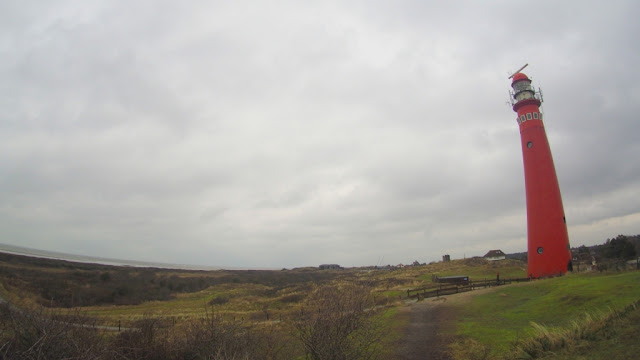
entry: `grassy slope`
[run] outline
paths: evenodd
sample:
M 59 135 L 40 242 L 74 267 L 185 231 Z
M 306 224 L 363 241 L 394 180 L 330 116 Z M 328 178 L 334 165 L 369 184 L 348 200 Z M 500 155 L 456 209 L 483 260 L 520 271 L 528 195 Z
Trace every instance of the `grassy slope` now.
M 532 334 L 531 320 L 550 327 L 568 326 L 570 322 L 588 312 L 606 311 L 611 308 L 618 309 L 640 298 L 640 289 L 637 285 L 640 280 L 640 271 L 607 275 L 593 274 L 579 274 L 500 288 L 493 292 L 473 297 L 469 303 L 459 309 L 459 318 L 455 332 L 464 338 L 470 338 L 489 347 L 491 356 L 497 356 L 510 350 L 516 342 Z
M 604 360 L 619 359 L 638 359 L 640 352 L 640 342 L 638 342 L 638 335 L 640 332 L 640 309 L 637 309 L 624 319 L 620 319 L 612 323 L 598 334 L 597 338 L 591 341 L 582 341 L 575 348 L 558 351 L 544 359 L 555 359 L 560 360 L 569 358 L 576 359 Z
M 136 305 L 112 305 L 96 306 L 81 308 L 87 315 L 99 317 L 111 322 L 118 321 L 115 319 L 122 319 L 128 322 L 138 320 L 146 316 L 158 316 L 184 318 L 203 315 L 207 311 L 214 311 L 224 315 L 242 317 L 250 312 L 257 313 L 262 313 L 262 309 L 265 308 L 272 313 L 279 307 L 277 300 L 269 297 L 253 295 L 265 287 L 258 284 L 243 284 L 231 285 L 226 284 L 209 288 L 198 292 L 185 294 L 178 294 L 176 299 L 165 301 L 151 301 Z M 220 296 L 230 297 L 230 301 L 222 305 L 209 305 L 210 300 Z
M 469 259 L 465 260 L 453 261 L 449 263 L 438 263 L 433 265 L 434 274 L 441 276 L 447 276 L 464 275 L 469 276 L 472 280 L 495 279 L 498 272 L 502 279 L 509 278 L 522 278 L 526 277 L 526 263 L 516 260 L 509 260 L 489 262 L 479 259 Z M 430 275 L 426 274 L 421 277 L 426 280 L 431 281 Z

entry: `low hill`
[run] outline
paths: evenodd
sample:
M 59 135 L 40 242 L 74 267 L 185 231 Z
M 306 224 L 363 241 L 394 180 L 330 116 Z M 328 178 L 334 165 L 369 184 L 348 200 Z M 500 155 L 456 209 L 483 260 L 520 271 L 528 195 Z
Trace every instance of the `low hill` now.
M 488 358 L 555 358 L 562 359 L 586 356 L 590 359 L 634 359 L 640 350 L 634 334 L 640 329 L 640 324 L 634 320 L 640 317 L 640 311 L 637 307 L 640 299 L 640 271 L 624 272 L 592 273 L 573 274 L 556 278 L 497 288 L 490 292 L 471 297 L 467 302 L 456 306 L 457 321 L 451 335 L 458 339 L 452 346 L 455 359 L 477 358 L 484 355 Z

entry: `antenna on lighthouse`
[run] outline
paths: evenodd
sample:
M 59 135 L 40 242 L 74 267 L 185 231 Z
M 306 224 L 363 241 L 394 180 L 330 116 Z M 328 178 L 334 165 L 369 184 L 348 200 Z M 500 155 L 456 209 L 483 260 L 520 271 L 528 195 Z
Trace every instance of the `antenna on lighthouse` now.
M 516 71 L 511 75 L 507 78 L 509 79 L 513 78 L 513 76 L 521 71 L 528 66 L 528 63 L 526 63 L 526 64 Z

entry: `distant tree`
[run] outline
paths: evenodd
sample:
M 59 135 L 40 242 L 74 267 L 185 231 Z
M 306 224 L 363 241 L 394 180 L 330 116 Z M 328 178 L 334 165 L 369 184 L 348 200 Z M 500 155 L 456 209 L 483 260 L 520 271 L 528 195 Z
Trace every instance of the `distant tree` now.
M 583 246 L 578 247 L 578 253 L 582 254 L 583 253 L 589 254 L 590 252 L 589 247 L 588 249 L 585 245 L 581 245 Z
M 632 258 L 636 256 L 636 250 L 634 244 L 629 241 L 626 236 L 622 235 L 618 235 L 615 239 L 608 239 L 601 249 L 603 257 L 613 259 L 628 259 Z

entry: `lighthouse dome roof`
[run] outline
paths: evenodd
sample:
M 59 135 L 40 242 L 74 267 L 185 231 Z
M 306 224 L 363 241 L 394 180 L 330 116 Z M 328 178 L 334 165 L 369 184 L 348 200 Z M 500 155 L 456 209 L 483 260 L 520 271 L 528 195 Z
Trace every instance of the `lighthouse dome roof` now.
M 525 74 L 521 73 L 517 73 L 515 74 L 514 74 L 512 83 L 514 83 L 523 80 L 529 80 L 529 79 Z

